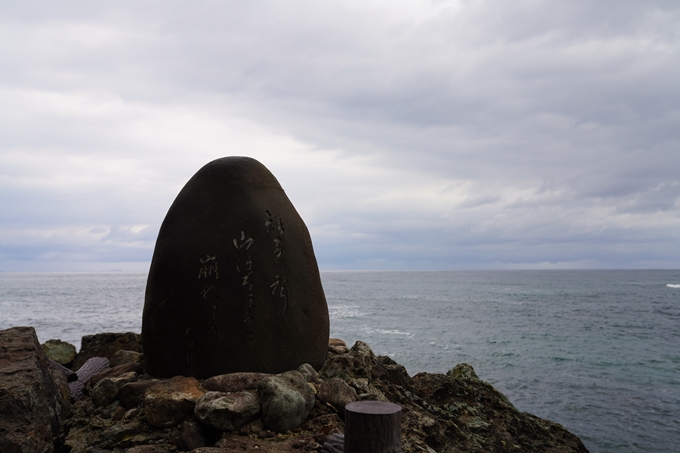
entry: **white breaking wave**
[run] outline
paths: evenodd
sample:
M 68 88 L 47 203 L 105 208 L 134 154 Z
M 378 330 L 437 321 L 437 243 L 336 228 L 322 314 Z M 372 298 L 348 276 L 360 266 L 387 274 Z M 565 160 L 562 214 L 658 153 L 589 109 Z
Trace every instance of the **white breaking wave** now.
M 391 330 L 375 329 L 372 331 L 382 334 L 398 335 L 402 335 L 411 337 L 414 335 L 410 332 L 403 331 L 397 330 Z
M 357 318 L 362 317 L 366 315 L 366 313 L 360 311 L 358 306 L 335 306 L 333 307 L 329 307 L 329 316 L 331 319 L 352 318 Z
M 668 284 L 665 286 L 672 288 L 680 288 L 680 284 Z

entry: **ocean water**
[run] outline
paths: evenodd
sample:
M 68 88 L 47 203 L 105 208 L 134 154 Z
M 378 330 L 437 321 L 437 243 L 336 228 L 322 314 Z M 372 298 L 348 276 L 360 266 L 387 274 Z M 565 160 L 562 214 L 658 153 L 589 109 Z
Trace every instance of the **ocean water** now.
M 468 271 L 424 272 L 321 272 L 331 319 L 331 335 L 352 343 L 357 340 L 366 341 L 377 354 L 389 355 L 414 374 L 421 371 L 444 372 L 463 361 L 472 365 L 479 376 L 505 394 L 518 409 L 559 423 L 580 437 L 592 453 L 680 452 L 680 271 L 616 271 Z M 0 329 L 21 325 L 34 325 L 41 342 L 55 337 L 79 346 L 81 335 L 110 331 L 140 331 L 146 274 L 6 274 L 0 273 Z

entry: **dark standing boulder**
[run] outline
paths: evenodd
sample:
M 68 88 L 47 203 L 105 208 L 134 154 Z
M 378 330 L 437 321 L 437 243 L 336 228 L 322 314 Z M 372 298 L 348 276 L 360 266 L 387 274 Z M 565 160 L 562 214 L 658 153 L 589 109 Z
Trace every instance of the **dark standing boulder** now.
M 236 372 L 282 373 L 308 363 L 319 369 L 325 361 L 329 334 L 328 310 L 309 233 L 304 223 L 274 176 L 258 161 L 245 157 L 228 157 L 211 162 L 198 171 L 183 188 L 170 208 L 160 229 L 148 277 L 143 316 L 142 334 L 145 365 L 150 374 L 160 377 L 182 375 L 202 378 Z
M 57 390 L 50 371 L 50 366 L 44 351 L 40 345 L 33 327 L 15 327 L 0 331 L 0 452 L 33 453 L 48 453 L 60 448 L 58 438 L 61 427 L 70 409 L 62 394 Z

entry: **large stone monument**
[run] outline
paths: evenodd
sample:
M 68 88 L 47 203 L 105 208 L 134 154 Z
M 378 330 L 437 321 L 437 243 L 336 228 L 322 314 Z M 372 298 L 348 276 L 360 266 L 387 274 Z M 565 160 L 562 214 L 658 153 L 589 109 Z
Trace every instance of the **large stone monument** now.
M 274 176 L 258 161 L 245 157 L 227 157 L 210 162 L 198 171 L 181 190 L 164 219 L 156 244 L 147 282 L 142 329 L 142 341 L 147 370 L 154 376 L 165 377 L 180 375 L 202 378 L 225 373 L 250 371 L 276 373 L 293 370 L 306 362 L 319 369 L 325 361 L 329 335 L 328 310 L 309 233 L 304 223 Z

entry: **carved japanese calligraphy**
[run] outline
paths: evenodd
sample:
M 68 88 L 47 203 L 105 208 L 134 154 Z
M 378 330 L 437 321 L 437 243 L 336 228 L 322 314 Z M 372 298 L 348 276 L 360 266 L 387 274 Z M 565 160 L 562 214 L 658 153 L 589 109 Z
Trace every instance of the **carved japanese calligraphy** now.
M 291 370 L 306 362 L 318 368 L 324 363 L 328 341 L 328 311 L 309 234 L 304 223 L 272 174 L 260 162 L 244 157 L 229 157 L 211 162 L 198 171 L 184 187 L 170 208 L 159 233 L 149 274 L 143 318 L 142 334 L 147 370 L 157 376 L 191 375 L 201 378 L 232 372 L 249 371 L 276 373 Z

